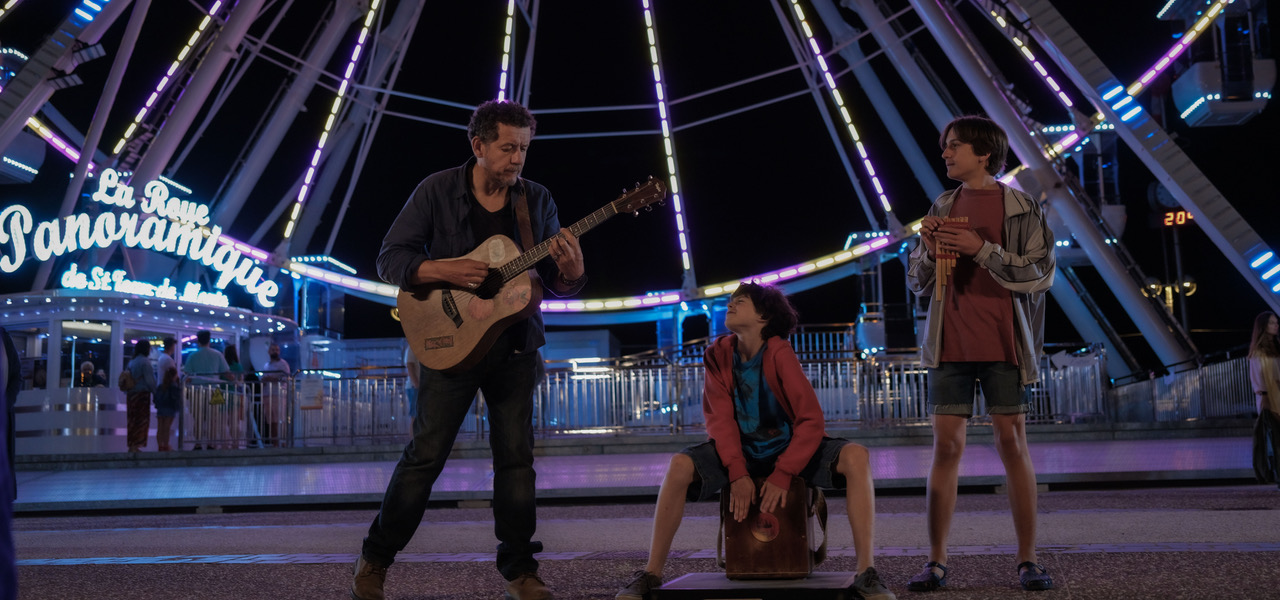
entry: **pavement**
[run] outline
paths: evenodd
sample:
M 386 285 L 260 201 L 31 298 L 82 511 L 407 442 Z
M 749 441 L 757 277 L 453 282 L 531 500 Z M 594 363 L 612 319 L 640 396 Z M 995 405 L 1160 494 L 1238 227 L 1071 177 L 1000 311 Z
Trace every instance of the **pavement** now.
M 1029 443 L 1039 483 L 1038 559 L 1056 580 L 1053 591 L 1023 592 L 1016 581 L 1012 522 L 1002 490 L 1003 469 L 989 437 L 971 436 L 961 467 L 961 491 L 948 545 L 949 586 L 930 595 L 905 591 L 906 582 L 928 558 L 924 492 L 930 456 L 929 447 L 898 436 L 869 444 L 877 489 L 875 567 L 899 598 L 980 599 L 1027 598 L 1063 599 L 1280 598 L 1280 489 L 1252 483 L 1248 437 L 1194 437 L 1175 431 L 1133 439 L 1123 430 L 1092 433 L 1048 430 Z M 290 599 L 349 598 L 351 567 L 393 467 L 397 449 L 302 448 L 270 451 L 220 451 L 21 458 L 14 525 L 21 599 Z M 646 560 L 655 497 L 672 447 L 688 441 L 669 437 L 539 440 L 538 462 L 540 572 L 559 599 L 610 599 Z M 386 597 L 398 600 L 501 598 L 504 583 L 494 567 L 491 464 L 480 447 L 456 447 L 417 533 L 389 570 Z M 718 502 L 689 504 L 664 574 L 668 581 L 688 573 L 721 573 L 715 563 Z M 853 571 L 856 561 L 843 497 L 830 493 L 829 557 L 818 572 Z M 720 589 L 706 598 L 744 598 Z
M 934 594 L 907 593 L 904 583 L 926 560 L 928 543 L 923 494 L 918 490 L 882 490 L 877 501 L 875 566 L 899 598 L 933 597 L 950 600 L 1021 598 L 1238 599 L 1280 598 L 1280 492 L 1274 485 L 1180 486 L 1151 485 L 1122 489 L 1050 490 L 1039 495 L 1038 559 L 1056 579 L 1053 591 L 1022 592 L 1014 570 L 1012 526 L 1005 497 L 990 490 L 960 494 L 949 543 L 950 585 Z M 135 599 L 285 599 L 347 598 L 351 565 L 377 506 L 352 509 L 258 510 L 247 507 L 221 512 L 131 512 L 126 514 L 24 513 L 14 520 L 22 599 L 130 598 Z M 548 551 L 539 555 L 543 576 L 561 600 L 611 598 L 632 572 L 646 562 L 653 499 L 620 502 L 552 500 L 540 505 L 538 535 Z M 492 516 L 488 508 L 430 508 L 415 536 L 388 571 L 387 597 L 400 600 L 501 598 L 504 583 L 494 568 Z M 689 504 L 664 575 L 668 580 L 691 572 L 713 572 L 718 503 Z M 818 571 L 852 571 L 856 563 L 844 504 L 838 496 L 830 498 L 829 558 Z

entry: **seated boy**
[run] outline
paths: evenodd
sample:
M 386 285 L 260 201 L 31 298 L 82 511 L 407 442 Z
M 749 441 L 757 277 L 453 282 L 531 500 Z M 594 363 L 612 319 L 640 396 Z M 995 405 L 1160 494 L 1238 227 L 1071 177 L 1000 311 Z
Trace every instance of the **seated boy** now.
M 648 562 L 616 596 L 616 600 L 649 600 L 651 590 L 661 587 L 663 568 L 682 517 L 686 500 L 702 501 L 712 498 L 726 485 L 730 486 L 730 511 L 739 523 L 747 517 L 750 505 L 758 501 L 763 512 L 772 512 L 779 507 L 794 475 L 819 488 L 847 488 L 847 507 L 857 558 L 857 576 L 854 587 L 866 600 L 892 600 L 896 597 L 884 585 L 873 567 L 874 493 L 867 448 L 842 439 L 824 437 L 824 417 L 815 393 L 787 339 L 797 324 L 797 314 L 785 295 L 776 287 L 745 282 L 733 292 L 725 317 L 725 327 L 733 333 L 716 339 L 704 355 L 705 380 L 703 408 L 710 441 L 684 449 L 672 458 L 658 495 Z M 757 491 L 751 476 L 768 477 Z

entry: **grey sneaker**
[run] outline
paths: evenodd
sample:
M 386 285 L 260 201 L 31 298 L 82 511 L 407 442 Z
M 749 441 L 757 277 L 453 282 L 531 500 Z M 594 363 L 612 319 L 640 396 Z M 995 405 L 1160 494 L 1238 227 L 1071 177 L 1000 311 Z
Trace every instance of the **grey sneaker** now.
M 662 578 L 644 570 L 637 570 L 633 575 L 632 580 L 615 596 L 615 600 L 649 600 L 652 596 L 651 591 L 661 587 L 662 583 Z
M 853 586 L 854 589 L 863 600 L 896 600 L 896 596 L 884 585 L 874 567 L 869 567 L 856 577 Z
M 521 575 L 514 580 L 507 583 L 506 590 L 506 600 L 553 600 L 553 595 L 543 581 L 536 572 L 529 572 Z
M 368 562 L 360 555 L 354 566 L 354 575 L 350 592 L 352 600 L 385 600 L 384 587 L 387 567 Z

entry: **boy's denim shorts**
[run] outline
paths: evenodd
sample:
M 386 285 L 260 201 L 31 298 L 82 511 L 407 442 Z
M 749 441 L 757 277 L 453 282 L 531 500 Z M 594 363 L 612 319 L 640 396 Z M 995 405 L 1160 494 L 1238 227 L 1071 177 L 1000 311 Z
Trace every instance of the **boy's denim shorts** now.
M 688 501 L 705 501 L 715 498 L 724 487 L 729 486 L 728 473 L 717 454 L 714 440 L 684 448 L 680 453 L 689 456 L 694 462 L 696 477 L 689 487 L 686 496 Z M 841 438 L 825 437 L 809 462 L 799 475 L 808 484 L 823 489 L 844 489 L 846 485 L 845 477 L 835 470 L 841 449 L 851 441 Z M 753 476 L 763 477 L 772 474 L 775 460 L 757 461 L 748 458 L 748 471 Z
M 963 416 L 969 418 L 974 414 L 975 392 L 975 382 L 980 383 L 988 414 L 1005 414 L 1012 415 L 1028 413 L 1030 406 L 1026 388 L 1020 385 L 1020 372 L 1018 366 L 1010 362 L 945 362 L 929 370 L 928 391 L 932 414 Z

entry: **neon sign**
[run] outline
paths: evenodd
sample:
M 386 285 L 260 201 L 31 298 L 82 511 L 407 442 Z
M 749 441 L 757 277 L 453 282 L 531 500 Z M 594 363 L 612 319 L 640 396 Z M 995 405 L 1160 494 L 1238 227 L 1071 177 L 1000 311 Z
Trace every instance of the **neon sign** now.
M 160 180 L 146 183 L 143 199 L 135 200 L 133 187 L 121 184 L 118 172 L 107 168 L 98 178 L 98 190 L 91 195 L 94 201 L 127 210 L 137 207 L 140 212 L 122 212 L 104 211 L 95 217 L 85 213 L 72 214 L 64 218 L 35 223 L 28 208 L 21 205 L 9 206 L 0 212 L 0 249 L 10 244 L 9 252 L 0 253 L 0 271 L 11 274 L 25 261 L 29 245 L 35 258 L 42 262 L 61 255 L 94 247 L 107 248 L 117 241 L 128 247 L 153 250 L 191 259 L 215 270 L 219 275 L 214 285 L 222 290 L 233 280 L 265 307 L 274 307 L 279 288 L 276 282 L 262 279 L 263 270 L 255 260 L 229 244 L 220 243 L 221 228 L 215 225 L 206 232 L 203 228 L 210 221 L 208 205 L 169 196 L 169 187 Z
M 116 270 L 109 272 L 98 266 L 93 267 L 89 273 L 79 271 L 77 266 L 73 264 L 61 277 L 61 283 L 64 288 L 80 290 L 113 291 L 168 300 L 173 300 L 210 305 L 226 308 L 230 305 L 228 296 L 220 292 L 208 292 L 203 290 L 201 284 L 194 282 L 189 282 L 184 285 L 180 295 L 178 288 L 171 284 L 169 278 L 165 278 L 161 284 L 152 284 L 128 279 L 125 270 Z

